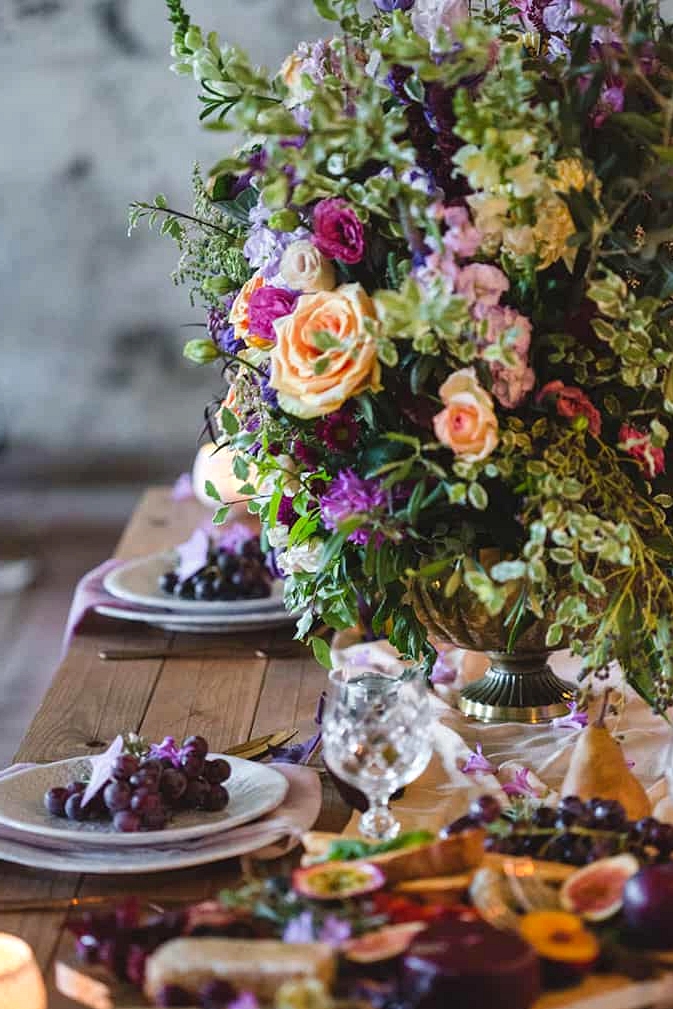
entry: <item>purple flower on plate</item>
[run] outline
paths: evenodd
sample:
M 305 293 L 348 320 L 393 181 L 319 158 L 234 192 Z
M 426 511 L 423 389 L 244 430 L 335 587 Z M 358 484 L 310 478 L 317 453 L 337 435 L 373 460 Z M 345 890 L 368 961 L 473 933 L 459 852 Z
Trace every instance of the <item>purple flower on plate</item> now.
M 588 717 L 587 713 L 578 710 L 578 706 L 575 701 L 568 705 L 569 711 L 567 715 L 559 717 L 553 719 L 551 724 L 554 729 L 582 729 L 588 725 Z
M 541 797 L 539 791 L 528 781 L 528 777 L 531 772 L 528 768 L 522 768 L 516 772 L 514 779 L 510 782 L 503 785 L 502 789 L 509 797 L 524 796 L 528 795 L 537 798 Z
M 226 1009 L 260 1009 L 259 1003 L 255 995 L 251 992 L 242 992 L 231 1002 L 227 1005 Z
M 149 757 L 153 759 L 167 759 L 171 761 L 175 767 L 179 766 L 181 751 L 173 736 L 168 736 L 159 744 L 151 744 L 149 753 Z
M 291 920 L 286 926 L 282 937 L 284 942 L 291 943 L 323 942 L 337 948 L 351 936 L 352 932 L 350 924 L 334 915 L 327 915 L 322 925 L 318 927 L 311 911 L 304 911 L 297 917 Z
M 366 526 L 376 514 L 382 512 L 387 503 L 387 496 L 379 480 L 362 478 L 351 469 L 341 470 L 336 479 L 332 481 L 327 492 L 320 501 L 321 517 L 328 530 L 337 532 L 341 524 L 356 516 L 363 516 L 363 525 L 350 534 L 348 540 L 362 546 L 368 542 L 371 534 Z
M 477 742 L 475 749 L 466 761 L 461 769 L 462 773 L 469 774 L 481 773 L 496 774 L 498 769 L 483 755 L 482 744 Z
M 228 553 L 239 553 L 245 543 L 254 538 L 257 534 L 250 526 L 243 522 L 236 522 L 225 525 L 216 543 L 217 548 L 221 551 Z
M 284 943 L 309 943 L 315 941 L 313 916 L 311 911 L 304 911 L 298 916 L 290 920 L 284 929 L 282 937 Z
M 177 546 L 176 551 L 178 555 L 178 563 L 175 570 L 179 581 L 182 582 L 193 575 L 205 565 L 208 559 L 209 545 L 209 536 L 202 527 L 198 527 L 187 541 Z

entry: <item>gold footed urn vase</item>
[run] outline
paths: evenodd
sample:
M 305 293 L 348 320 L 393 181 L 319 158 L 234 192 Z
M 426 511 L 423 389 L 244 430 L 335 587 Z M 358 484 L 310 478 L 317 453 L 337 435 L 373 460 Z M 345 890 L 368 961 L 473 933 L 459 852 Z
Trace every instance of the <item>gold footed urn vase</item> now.
M 544 642 L 550 621 L 536 620 L 519 635 L 513 648 L 508 652 L 509 629 L 504 623 L 509 607 L 497 615 L 489 615 L 472 593 L 462 587 L 450 598 L 446 598 L 441 580 L 418 580 L 413 583 L 411 595 L 416 614 L 428 631 L 431 639 L 472 651 L 485 652 L 491 664 L 483 677 L 462 689 L 458 706 L 464 714 L 485 722 L 515 722 L 535 724 L 566 715 L 575 695 L 575 687 L 555 675 L 548 663 L 550 650 Z M 513 593 L 513 602 L 518 594 L 518 590 Z

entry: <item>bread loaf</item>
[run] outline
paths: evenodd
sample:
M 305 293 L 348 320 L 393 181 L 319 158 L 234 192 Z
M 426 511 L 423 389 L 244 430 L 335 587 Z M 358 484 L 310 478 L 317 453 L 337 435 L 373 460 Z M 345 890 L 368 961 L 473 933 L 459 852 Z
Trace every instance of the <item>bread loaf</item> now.
M 335 954 L 329 945 L 321 943 L 287 943 L 275 940 L 246 940 L 222 938 L 181 938 L 164 943 L 147 961 L 145 979 L 145 992 L 152 1001 L 164 985 L 177 985 L 190 993 L 197 993 L 205 983 L 213 979 L 228 980 L 238 991 L 250 991 L 263 1003 L 273 1004 L 275 991 L 284 983 L 295 979 L 316 978 L 329 990 L 334 980 L 336 969 Z

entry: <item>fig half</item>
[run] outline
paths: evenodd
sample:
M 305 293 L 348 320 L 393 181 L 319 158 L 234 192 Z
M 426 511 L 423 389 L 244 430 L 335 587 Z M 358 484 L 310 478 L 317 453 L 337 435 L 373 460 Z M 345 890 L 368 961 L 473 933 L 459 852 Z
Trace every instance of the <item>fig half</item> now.
M 598 860 L 574 873 L 563 884 L 560 895 L 561 905 L 565 910 L 579 915 L 589 921 L 597 922 L 606 920 L 619 912 L 623 905 L 624 888 L 628 880 L 639 871 L 639 863 L 633 855 L 625 854 Z

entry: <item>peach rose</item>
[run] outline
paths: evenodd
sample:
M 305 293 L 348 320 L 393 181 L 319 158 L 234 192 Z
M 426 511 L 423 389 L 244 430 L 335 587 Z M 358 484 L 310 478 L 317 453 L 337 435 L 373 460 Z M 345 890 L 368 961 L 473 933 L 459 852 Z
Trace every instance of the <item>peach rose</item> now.
M 498 442 L 498 426 L 491 396 L 478 382 L 474 368 L 466 368 L 453 373 L 440 387 L 439 394 L 446 408 L 433 418 L 434 429 L 437 439 L 468 462 L 474 462 L 482 460 L 492 453 Z
M 244 341 L 247 345 L 265 349 L 271 347 L 273 343 L 250 332 L 250 300 L 253 294 L 264 286 L 264 277 L 258 272 L 249 280 L 245 283 L 232 305 L 229 316 L 229 323 L 234 326 L 236 338 Z
M 333 264 L 316 247 L 310 240 L 301 240 L 293 243 L 284 251 L 280 266 L 280 273 L 283 280 L 292 290 L 308 293 L 314 293 L 333 290 L 336 285 L 336 276 Z
M 365 330 L 365 320 L 375 317 L 375 308 L 369 296 L 359 284 L 346 284 L 333 291 L 301 295 L 293 313 L 275 322 L 277 341 L 270 354 L 271 366 L 270 385 L 277 390 L 280 406 L 289 413 L 304 419 L 314 418 L 336 411 L 347 399 L 367 390 L 380 391 L 380 369 L 374 340 Z

